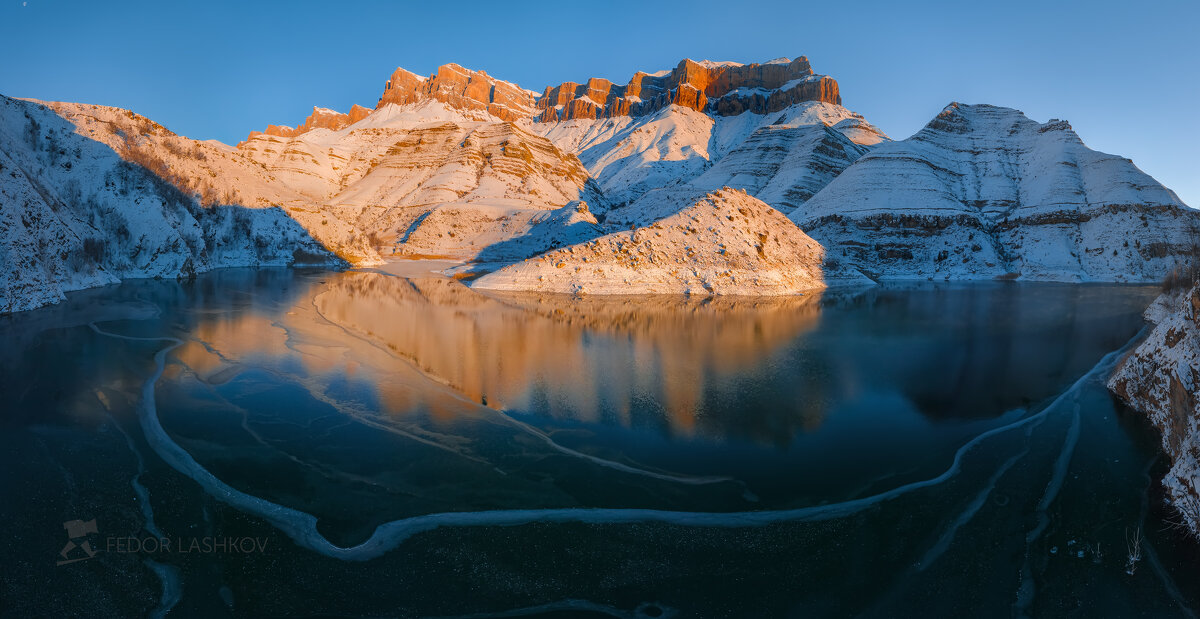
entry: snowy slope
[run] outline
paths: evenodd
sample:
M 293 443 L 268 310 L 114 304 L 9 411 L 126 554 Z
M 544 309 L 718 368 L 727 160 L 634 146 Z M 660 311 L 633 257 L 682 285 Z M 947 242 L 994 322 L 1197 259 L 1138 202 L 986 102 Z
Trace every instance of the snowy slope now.
M 728 154 L 744 146 L 747 140 L 765 127 L 793 128 L 831 126 L 857 145 L 871 146 L 887 140 L 887 136 L 856 114 L 839 105 L 821 102 L 803 102 L 771 114 L 744 113 L 732 116 L 713 116 L 684 107 L 670 106 L 643 117 L 620 116 L 611 118 L 587 119 L 532 123 L 530 129 L 545 136 L 564 151 L 577 154 L 589 172 L 596 180 L 610 203 L 615 206 L 630 204 L 650 190 L 693 179 Z M 706 185 L 710 191 L 723 185 Z
M 581 199 L 603 210 L 604 198 L 576 156 L 563 153 L 543 137 L 529 132 L 524 125 L 502 120 L 480 109 L 458 110 L 441 101 L 427 100 L 403 104 L 386 104 L 360 121 L 339 130 L 315 129 L 294 137 L 259 134 L 238 145 L 238 151 L 265 168 L 286 186 L 300 190 L 305 198 L 364 231 L 384 253 L 472 257 L 487 247 L 524 234 L 527 226 L 542 213 Z M 450 219 L 459 229 L 450 230 Z
M 299 263 L 341 264 L 279 208 L 206 207 L 141 165 L 124 160 L 107 145 L 76 133 L 77 127 L 42 104 L 0 97 L 0 312 L 26 310 L 61 300 L 64 292 L 114 282 L 125 277 L 177 277 L 225 266 L 283 265 Z M 146 131 L 158 131 L 155 126 L 146 125 Z
M 255 208 L 280 206 L 316 240 L 346 260 L 356 264 L 376 264 L 380 258 L 366 242 L 365 235 L 350 222 L 342 220 L 336 212 L 310 200 L 263 166 L 234 148 L 215 141 L 195 141 L 175 134 L 155 122 L 126 110 L 102 106 L 53 102 L 31 102 L 44 106 L 72 125 L 75 132 L 108 147 L 123 159 L 143 167 L 159 179 L 173 185 L 206 205 L 221 204 Z
M 788 123 L 786 117 L 779 117 L 780 123 L 761 126 L 731 151 L 698 177 L 646 192 L 630 206 L 612 211 L 607 221 L 619 224 L 643 224 L 668 215 L 711 191 L 727 186 L 744 190 L 786 214 L 792 212 L 824 187 L 869 149 L 854 143 L 838 131 L 819 122 L 815 124 Z
M 1089 150 L 1065 121 L 1036 122 L 1009 108 L 953 103 L 912 138 L 881 144 L 858 160 L 789 217 L 835 254 L 882 278 L 964 279 L 997 277 L 1086 281 L 1156 281 L 1196 242 L 1193 233 L 1200 219 L 1171 192 L 1135 167 L 1130 160 Z
M 439 205 L 429 210 L 409 210 L 419 214 L 396 240 L 391 254 L 405 256 L 433 256 L 489 263 L 506 263 L 518 261 L 551 249 L 585 241 L 604 234 L 585 202 L 575 201 L 555 210 L 519 208 L 501 205 L 454 203 Z
M 707 195 L 687 208 L 648 226 L 614 233 L 593 240 L 553 251 L 483 276 L 471 285 L 477 289 L 608 295 L 639 294 L 786 295 L 825 287 L 829 278 L 825 272 L 824 249 L 773 208 L 743 192 L 725 188 Z M 859 279 L 857 272 L 831 274 L 840 279 Z
M 1200 391 L 1200 287 L 1193 286 L 1190 290 L 1165 293 L 1147 310 L 1147 318 L 1157 324 L 1147 339 L 1121 363 L 1108 383 L 1109 388 L 1130 405 L 1146 414 L 1161 433 L 1163 449 L 1172 460 L 1172 466 L 1162 481 L 1181 520 L 1195 534 L 1200 535 L 1200 400 L 1197 395 Z

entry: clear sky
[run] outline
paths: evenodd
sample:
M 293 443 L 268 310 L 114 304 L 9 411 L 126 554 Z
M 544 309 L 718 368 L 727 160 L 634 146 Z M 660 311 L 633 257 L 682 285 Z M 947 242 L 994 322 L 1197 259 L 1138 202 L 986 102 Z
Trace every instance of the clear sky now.
M 95 103 L 129 108 L 189 137 L 234 143 L 268 123 L 297 125 L 317 105 L 345 111 L 355 102 L 373 108 L 390 73 L 397 65 L 425 75 L 451 61 L 539 91 L 547 85 L 601 76 L 623 84 L 637 70 L 651 71 L 672 67 L 683 57 L 748 62 L 807 55 L 816 71 L 839 80 L 844 104 L 898 139 L 910 136 L 951 101 L 1018 107 L 1036 121 L 1065 117 L 1092 148 L 1129 157 L 1195 207 L 1200 201 L 1200 0 L 1156 1 L 844 2 L 633 1 L 597 2 L 375 2 L 236 2 L 3 0 L 0 9 L 0 93 L 11 96 Z

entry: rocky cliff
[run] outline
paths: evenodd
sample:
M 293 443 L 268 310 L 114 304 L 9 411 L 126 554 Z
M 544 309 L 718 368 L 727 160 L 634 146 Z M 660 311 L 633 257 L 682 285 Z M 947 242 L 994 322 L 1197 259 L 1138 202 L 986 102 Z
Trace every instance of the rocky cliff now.
M 376 109 L 392 103 L 401 105 L 431 100 L 441 101 L 456 109 L 480 110 L 503 120 L 512 121 L 528 117 L 533 113 L 536 93 L 524 90 L 514 84 L 488 76 L 486 72 L 466 69 L 456 64 L 441 65 L 430 77 L 422 77 L 399 67 L 386 84 Z
M 1066 121 L 1035 122 L 1010 108 L 953 103 L 910 139 L 882 144 L 861 157 L 789 216 L 833 254 L 878 277 L 955 279 L 1010 278 L 1080 281 L 1157 281 L 1196 244 L 1199 214 L 1182 203 L 1175 194 L 1138 169 L 1130 160 L 1088 149 Z
M 1147 311 L 1147 319 L 1157 324 L 1145 341 L 1122 362 L 1108 383 L 1109 388 L 1132 407 L 1146 414 L 1161 433 L 1163 449 L 1172 460 L 1172 466 L 1162 481 L 1181 522 L 1195 534 L 1200 535 L 1200 396 L 1200 287 L 1193 285 L 1190 289 L 1165 293 Z
M 815 75 L 806 57 L 792 59 L 783 58 L 760 64 L 683 60 L 673 69 L 653 74 L 637 72 L 626 85 L 616 85 L 605 79 L 593 78 L 582 83 L 568 82 L 546 89 L 536 103 L 539 121 L 552 121 L 582 118 L 591 119 L 647 115 L 672 105 L 725 116 L 751 112 L 760 114 L 776 112 L 796 103 L 818 101 L 841 105 L 837 81 L 827 76 Z
M 348 113 L 340 113 L 333 110 L 314 106 L 312 114 L 306 118 L 305 122 L 294 128 L 289 126 L 269 125 L 264 132 L 251 131 L 248 140 L 262 134 L 280 137 L 294 137 L 318 128 L 337 130 L 364 119 L 372 110 L 358 105 L 353 105 Z

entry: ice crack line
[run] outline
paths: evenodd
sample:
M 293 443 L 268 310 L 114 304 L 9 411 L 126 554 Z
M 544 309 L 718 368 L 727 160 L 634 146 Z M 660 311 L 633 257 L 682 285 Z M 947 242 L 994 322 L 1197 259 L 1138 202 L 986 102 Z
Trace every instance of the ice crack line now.
M 92 323 L 91 327 L 98 333 L 124 340 L 171 342 L 154 355 L 156 368 L 143 387 L 139 418 L 148 443 L 163 460 L 178 471 L 194 480 L 213 497 L 237 509 L 265 520 L 285 533 L 298 545 L 333 558 L 362 561 L 378 557 L 397 547 L 411 536 L 442 527 L 514 526 L 537 522 L 611 524 L 655 522 L 683 526 L 731 528 L 760 526 L 781 522 L 821 521 L 843 517 L 915 491 L 939 485 L 953 478 L 960 472 L 964 456 L 986 439 L 1044 418 L 1062 402 L 1095 376 L 1108 371 L 1131 344 L 1138 340 L 1137 336 L 1119 350 L 1109 354 L 1040 412 L 979 434 L 957 450 L 949 469 L 934 478 L 910 483 L 876 495 L 839 503 L 784 510 L 728 512 L 694 512 L 631 508 L 570 508 L 491 510 L 471 512 L 444 512 L 406 518 L 379 525 L 368 539 L 355 546 L 343 547 L 333 544 L 318 532 L 316 516 L 244 493 L 228 485 L 198 463 L 166 433 L 157 417 L 154 388 L 164 372 L 166 356 L 184 342 L 174 337 L 131 337 L 103 331 Z

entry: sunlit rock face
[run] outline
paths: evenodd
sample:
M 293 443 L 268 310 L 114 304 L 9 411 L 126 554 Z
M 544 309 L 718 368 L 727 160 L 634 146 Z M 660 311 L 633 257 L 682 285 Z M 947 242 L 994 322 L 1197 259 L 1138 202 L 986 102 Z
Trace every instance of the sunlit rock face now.
M 402 68 L 398 68 L 387 83 L 375 109 L 381 108 L 388 104 L 409 104 L 431 99 L 443 102 L 459 109 L 481 110 L 503 120 L 513 121 L 528 117 L 534 108 L 536 93 L 524 90 L 514 84 L 493 78 L 483 71 L 473 71 L 452 63 L 440 66 L 430 77 L 420 77 Z
M 646 115 L 671 105 L 727 116 L 750 112 L 762 114 L 779 111 L 793 104 L 809 101 L 818 101 L 836 104 L 842 103 L 837 82 L 831 77 L 814 74 L 806 57 L 793 60 L 784 58 L 762 64 L 743 65 L 738 63 L 683 60 L 672 70 L 655 74 L 637 72 L 626 85 L 615 85 L 603 78 L 592 78 L 583 83 L 568 82 L 546 89 L 537 102 L 538 120 L 551 121 L 581 118 L 590 119 Z
M 788 215 L 835 255 L 880 278 L 980 279 L 992 277 L 1078 281 L 1158 281 L 1181 256 L 1193 250 L 1199 217 L 1171 192 L 1126 159 L 1088 149 L 1066 121 L 1034 122 L 1017 110 L 995 106 L 952 103 L 913 138 L 880 145 L 862 156 L 813 197 Z
M 312 114 L 299 126 L 294 128 L 287 126 L 269 125 L 264 132 L 251 131 L 247 139 L 252 139 L 259 135 L 267 135 L 279 137 L 294 137 L 318 128 L 334 130 L 338 130 L 366 118 L 372 110 L 355 104 L 348 113 L 339 113 L 333 110 L 314 106 Z
M 1161 433 L 1163 449 L 1172 460 L 1172 465 L 1163 481 L 1179 519 L 1194 533 L 1200 536 L 1200 395 L 1200 287 L 1194 286 L 1189 289 L 1165 293 L 1147 310 L 1146 317 L 1156 325 L 1145 341 L 1123 361 L 1108 383 L 1110 389 L 1133 407 L 1145 413 Z
M 554 250 L 480 278 L 472 285 L 478 289 L 515 290 L 580 294 L 607 294 L 787 295 L 825 287 L 824 249 L 776 210 L 741 191 L 726 188 L 711 193 L 683 210 L 643 227 L 615 233 L 563 249 Z M 837 274 L 852 280 L 855 274 Z

